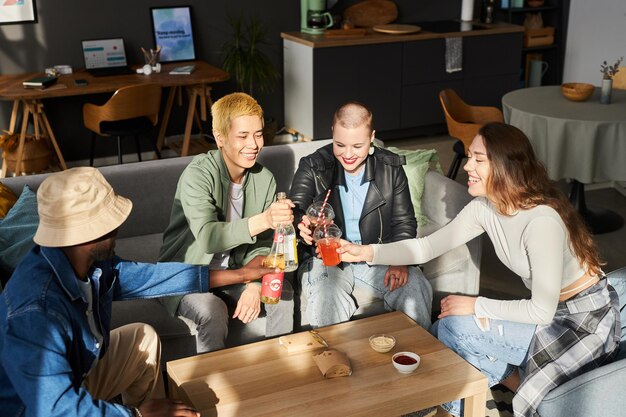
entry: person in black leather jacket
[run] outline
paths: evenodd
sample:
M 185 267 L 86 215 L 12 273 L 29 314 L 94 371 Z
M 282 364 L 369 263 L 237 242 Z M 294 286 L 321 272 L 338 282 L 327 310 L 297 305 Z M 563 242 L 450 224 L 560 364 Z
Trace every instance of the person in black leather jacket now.
M 296 206 L 293 210 L 302 241 L 307 247 L 302 246 L 299 273 L 303 291 L 307 299 L 307 316 L 312 327 L 325 326 L 349 320 L 357 308 L 352 293 L 356 285 L 363 287 L 375 297 L 383 299 L 388 310 L 400 310 L 427 329 L 431 322 L 432 289 L 419 268 L 412 266 L 370 266 L 365 263 L 341 264 L 335 267 L 324 266 L 320 258 L 316 257 L 313 245 L 311 220 L 305 213 L 311 202 L 324 200 L 330 188 L 329 202 L 335 213 L 334 223 L 341 228 L 343 239 L 364 244 L 373 243 L 387 243 L 416 237 L 417 226 L 407 180 L 403 167 L 406 158 L 373 145 L 375 131 L 372 127 L 372 114 L 362 103 L 350 102 L 338 108 L 333 121 L 333 143 L 319 149 L 312 154 L 301 159 L 291 185 L 290 198 Z

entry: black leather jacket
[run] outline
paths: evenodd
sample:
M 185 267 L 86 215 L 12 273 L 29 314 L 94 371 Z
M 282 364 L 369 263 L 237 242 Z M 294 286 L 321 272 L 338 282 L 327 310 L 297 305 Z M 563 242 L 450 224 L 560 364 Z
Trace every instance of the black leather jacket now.
M 375 152 L 366 159 L 363 181 L 371 181 L 359 222 L 362 244 L 387 243 L 416 237 L 417 225 L 406 175 L 402 167 L 405 163 L 405 158 L 382 148 L 375 148 Z M 308 206 L 314 201 L 323 201 L 329 188 L 332 189 L 328 202 L 335 211 L 334 223 L 342 229 L 343 236 L 345 236 L 344 216 L 338 187 L 346 185 L 344 169 L 332 152 L 332 143 L 319 149 L 312 154 L 302 158 L 292 181 L 289 197 L 295 204 L 294 219 L 296 224 L 301 220 Z

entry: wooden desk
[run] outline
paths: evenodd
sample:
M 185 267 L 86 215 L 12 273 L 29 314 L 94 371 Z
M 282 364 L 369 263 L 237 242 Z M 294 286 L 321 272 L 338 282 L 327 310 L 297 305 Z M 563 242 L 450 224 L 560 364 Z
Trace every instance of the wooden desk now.
M 317 329 L 330 346 L 348 354 L 353 372 L 351 376 L 331 379 L 324 378 L 312 359 L 319 351 L 290 354 L 273 339 L 178 360 L 167 363 L 170 396 L 187 402 L 201 411 L 203 417 L 254 416 L 398 416 L 459 398 L 465 398 L 465 417 L 484 416 L 487 386 L 486 377 L 401 312 L 393 312 L 368 318 Z M 421 356 L 420 366 L 414 373 L 406 375 L 397 372 L 391 362 L 392 355 L 400 351 L 414 351 Z M 389 353 L 378 353 L 370 348 L 368 338 L 373 334 L 382 332 L 394 335 L 397 340 L 396 346 Z
M 54 147 L 62 169 L 66 169 L 65 163 L 50 124 L 45 114 L 42 99 L 113 92 L 124 86 L 146 83 L 156 83 L 170 89 L 159 132 L 157 143 L 159 150 L 163 147 L 165 134 L 175 96 L 182 105 L 182 89 L 186 89 L 188 96 L 188 109 L 181 156 L 186 156 L 189 150 L 192 122 L 207 119 L 207 110 L 211 104 L 210 88 L 208 84 L 228 80 L 229 74 L 222 70 L 202 61 L 195 62 L 163 64 L 161 72 L 148 75 L 138 74 L 101 77 L 93 77 L 85 71 L 81 70 L 69 75 L 61 75 L 56 84 L 44 90 L 23 88 L 22 81 L 41 75 L 36 73 L 17 75 L 0 83 L 0 99 L 13 101 L 13 109 L 10 122 L 9 131 L 15 133 L 20 107 L 22 111 L 21 134 L 15 173 L 18 176 L 21 172 L 22 151 L 30 116 L 32 114 L 35 134 L 39 135 L 41 131 L 47 134 Z M 195 69 L 190 75 L 170 75 L 169 71 L 173 68 L 194 63 Z M 74 86 L 75 79 L 85 79 L 89 83 L 85 86 Z M 1 178 L 6 175 L 6 163 L 3 163 Z M 200 105 L 199 113 L 197 108 L 198 100 Z

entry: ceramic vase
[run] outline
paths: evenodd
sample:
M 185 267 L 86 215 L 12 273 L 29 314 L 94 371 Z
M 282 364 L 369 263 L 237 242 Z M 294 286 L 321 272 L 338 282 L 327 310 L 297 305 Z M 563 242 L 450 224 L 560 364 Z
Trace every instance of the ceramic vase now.
M 611 100 L 612 84 L 613 79 L 602 79 L 601 89 L 600 102 L 602 104 L 610 104 Z

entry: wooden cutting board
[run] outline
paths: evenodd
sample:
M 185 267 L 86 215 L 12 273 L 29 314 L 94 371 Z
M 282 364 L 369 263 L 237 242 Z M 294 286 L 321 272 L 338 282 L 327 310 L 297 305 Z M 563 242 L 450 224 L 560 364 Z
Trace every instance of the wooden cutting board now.
M 416 33 L 421 31 L 421 27 L 416 25 L 398 24 L 389 24 L 385 25 L 378 25 L 373 27 L 372 29 L 377 32 L 389 34 L 405 34 Z
M 373 27 L 379 25 L 384 25 L 392 22 L 396 20 L 398 16 L 398 12 L 396 4 L 392 1 L 388 0 L 364 0 L 345 9 L 344 14 L 344 19 L 348 20 L 356 27 Z

